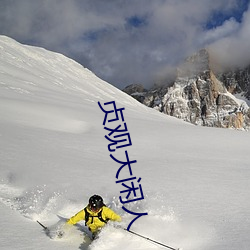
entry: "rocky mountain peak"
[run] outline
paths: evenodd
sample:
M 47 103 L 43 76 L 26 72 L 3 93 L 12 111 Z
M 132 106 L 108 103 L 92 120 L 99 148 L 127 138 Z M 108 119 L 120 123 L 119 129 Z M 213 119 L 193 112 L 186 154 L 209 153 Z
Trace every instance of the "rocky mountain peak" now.
M 155 87 L 149 90 L 137 91 L 128 93 L 139 101 L 148 106 L 156 109 L 168 115 L 171 115 L 197 125 L 216 127 L 244 129 L 250 129 L 250 111 L 249 107 L 245 101 L 237 98 L 232 94 L 237 93 L 248 93 L 247 89 L 249 85 L 250 76 L 249 71 L 243 70 L 239 72 L 229 72 L 217 74 L 213 71 L 208 50 L 203 49 L 189 57 L 178 67 L 176 79 L 171 86 L 167 86 Z
M 197 75 L 201 75 L 206 73 L 206 72 L 210 70 L 210 65 L 209 54 L 207 50 L 206 49 L 202 49 L 190 57 L 189 57 L 178 67 L 177 72 L 177 77 L 193 77 Z

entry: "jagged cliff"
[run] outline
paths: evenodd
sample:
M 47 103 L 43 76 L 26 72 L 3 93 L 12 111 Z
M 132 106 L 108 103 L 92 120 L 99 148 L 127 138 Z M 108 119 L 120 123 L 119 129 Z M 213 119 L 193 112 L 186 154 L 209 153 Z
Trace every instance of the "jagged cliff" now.
M 214 73 L 210 64 L 209 52 L 204 49 L 186 59 L 186 60 L 177 70 L 177 75 L 175 80 L 171 86 L 165 86 L 155 87 L 147 91 L 141 85 L 132 85 L 127 87 L 124 91 L 131 95 L 139 101 L 148 106 L 156 109 L 166 114 L 179 118 L 197 125 L 216 127 L 244 129 L 250 128 L 250 108 L 244 100 L 237 98 L 232 94 L 240 94 L 246 98 L 250 96 L 249 85 L 250 87 L 249 75 L 250 68 L 220 73 Z

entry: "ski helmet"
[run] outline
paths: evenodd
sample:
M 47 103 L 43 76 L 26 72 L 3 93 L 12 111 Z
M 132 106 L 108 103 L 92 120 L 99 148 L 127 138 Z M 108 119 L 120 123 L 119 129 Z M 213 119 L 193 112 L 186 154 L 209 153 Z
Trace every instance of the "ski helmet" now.
M 89 201 L 89 205 L 92 210 L 99 210 L 104 205 L 102 197 L 98 195 L 94 195 L 90 197 Z

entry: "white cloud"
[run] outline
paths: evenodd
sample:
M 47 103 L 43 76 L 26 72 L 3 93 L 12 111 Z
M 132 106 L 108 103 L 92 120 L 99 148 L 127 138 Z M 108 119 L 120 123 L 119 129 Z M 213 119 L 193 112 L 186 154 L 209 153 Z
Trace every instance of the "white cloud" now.
M 212 29 L 204 31 L 204 34 L 201 34 L 200 41 L 201 44 L 211 44 L 212 42 L 217 41 L 224 38 L 232 35 L 233 34 L 237 33 L 238 30 L 240 26 L 240 25 L 233 17 L 228 20 L 225 21 L 222 25 Z
M 216 40 L 215 42 L 210 45 L 210 49 L 216 57 L 217 62 L 223 64 L 226 66 L 247 66 L 250 62 L 250 58 L 249 54 L 250 48 L 250 9 L 246 12 L 245 12 L 241 23 L 239 23 L 237 28 L 231 33 L 221 39 Z
M 110 0 L 74 0 L 70 1 L 64 0 L 56 0 L 34 1 L 30 0 L 14 1 L 1 0 L 0 5 L 0 33 L 8 35 L 22 42 L 29 42 L 53 50 L 61 52 L 77 60 L 101 77 L 117 86 L 122 87 L 133 82 L 140 82 L 146 84 L 150 84 L 155 80 L 155 76 L 163 75 L 166 68 L 171 67 L 187 56 L 206 45 L 213 43 L 215 48 L 221 51 L 221 46 L 234 46 L 239 38 L 244 48 L 248 48 L 244 41 L 249 38 L 249 27 L 246 14 L 241 25 L 235 19 L 231 18 L 215 29 L 208 31 L 204 28 L 216 11 L 220 11 L 229 15 L 240 2 L 236 0 L 199 0 L 153 0 L 131 0 L 126 1 L 118 0 L 114 1 Z M 138 17 L 145 24 L 138 27 L 131 25 L 131 17 Z M 234 37 L 230 34 L 237 34 L 238 37 Z

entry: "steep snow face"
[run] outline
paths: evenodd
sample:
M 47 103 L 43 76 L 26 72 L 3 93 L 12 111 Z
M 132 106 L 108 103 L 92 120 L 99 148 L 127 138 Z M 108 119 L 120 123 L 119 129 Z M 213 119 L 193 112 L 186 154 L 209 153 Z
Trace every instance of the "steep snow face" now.
M 69 93 L 76 98 L 82 98 L 82 96 L 87 96 L 82 101 L 86 102 L 93 101 L 92 99 L 87 99 L 87 97 L 102 101 L 105 98 L 112 98 L 119 92 L 122 97 L 121 102 L 132 106 L 137 105 L 133 100 L 120 92 L 114 87 L 98 78 L 90 71 L 74 61 L 60 54 L 50 52 L 40 48 L 22 45 L 7 37 L 1 36 L 0 43 L 0 58 L 1 62 L 0 66 L 2 91 L 9 93 L 9 95 L 14 96 L 22 94 L 23 99 L 29 99 L 33 97 L 38 98 L 42 102 L 55 101 L 54 96 L 55 91 L 60 98 L 66 98 Z M 92 83 L 95 78 L 95 84 Z
M 126 207 L 132 211 L 149 213 L 133 223 L 131 230 L 173 247 L 181 247 L 186 250 L 239 249 L 249 250 L 250 187 L 249 156 L 250 134 L 242 131 L 215 129 L 194 126 L 146 107 L 97 77 L 85 68 L 64 56 L 41 49 L 22 45 L 6 37 L 0 37 L 0 196 L 1 228 L 0 246 L 4 249 L 52 249 L 113 250 L 162 249 L 161 247 L 116 228 L 111 224 L 106 227 L 95 242 L 91 243 L 85 234 L 87 230 L 83 222 L 68 230 L 62 240 L 51 240 L 43 232 L 41 227 L 36 223 L 37 218 L 51 228 L 66 221 L 57 217 L 69 218 L 87 204 L 89 196 L 96 193 L 102 195 L 106 204 L 122 216 L 122 226 L 126 228 L 134 217 L 123 210 L 119 198 L 123 187 L 116 184 L 116 173 L 120 166 L 110 158 L 112 152 L 120 161 L 125 160 L 125 149 L 131 160 L 138 160 L 132 165 L 133 175 L 140 177 L 145 199 L 141 201 L 128 203 Z M 98 100 L 102 104 L 114 100 L 119 108 L 125 107 L 124 117 L 133 145 L 111 152 L 107 149 L 110 142 L 103 137 L 108 134 L 103 125 L 104 115 L 97 104 Z M 111 128 L 117 128 L 119 121 L 106 125 Z M 124 169 L 123 176 L 127 177 L 128 173 Z

